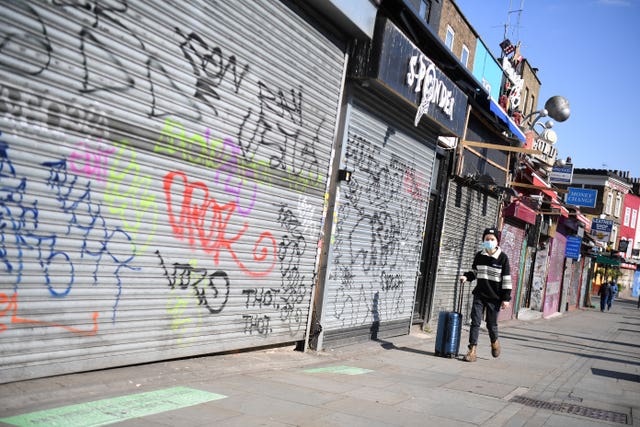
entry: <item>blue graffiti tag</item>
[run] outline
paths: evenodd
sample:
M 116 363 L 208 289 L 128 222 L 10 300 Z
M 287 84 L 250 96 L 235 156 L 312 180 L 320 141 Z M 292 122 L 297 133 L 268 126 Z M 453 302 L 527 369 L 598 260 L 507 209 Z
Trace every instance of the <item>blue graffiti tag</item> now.
M 66 227 L 66 233 L 59 235 L 40 231 L 40 212 L 36 200 L 29 204 L 24 201 L 27 191 L 27 177 L 18 178 L 14 167 L 8 155 L 8 144 L 0 139 L 0 265 L 13 280 L 13 288 L 16 293 L 23 279 L 25 251 L 32 251 L 40 265 L 47 288 L 53 297 L 66 297 L 72 290 L 75 278 L 74 262 L 89 262 L 92 266 L 92 285 L 97 286 L 101 269 L 114 268 L 111 272 L 115 278 L 117 288 L 112 311 L 112 321 L 115 322 L 118 305 L 122 291 L 121 273 L 123 269 L 137 271 L 141 269 L 130 265 L 136 254 L 135 246 L 130 235 L 120 227 L 108 228 L 106 219 L 101 213 L 101 205 L 92 200 L 91 182 L 81 185 L 77 176 L 68 172 L 66 159 L 44 162 L 40 165 L 49 169 L 49 176 L 45 183 L 52 191 L 52 197 L 59 203 L 59 212 L 41 211 L 59 215 L 63 213 L 62 222 Z M 57 247 L 59 237 L 69 237 L 79 242 L 81 250 L 71 256 Z M 110 250 L 114 247 L 130 247 L 129 252 Z M 52 284 L 52 271 L 55 271 L 56 285 Z

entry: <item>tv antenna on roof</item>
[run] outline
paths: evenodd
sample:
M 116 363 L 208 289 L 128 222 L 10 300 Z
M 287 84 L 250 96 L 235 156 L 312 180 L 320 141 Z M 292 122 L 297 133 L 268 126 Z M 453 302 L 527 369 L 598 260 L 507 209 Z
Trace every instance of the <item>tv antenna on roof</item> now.
M 503 40 L 508 39 L 510 35 L 515 36 L 511 38 L 517 43 L 519 40 L 520 21 L 521 15 L 524 9 L 524 0 L 520 0 L 520 9 L 512 9 L 513 5 L 513 0 L 509 0 L 509 8 L 507 16 L 507 21 L 504 25 L 504 35 Z M 511 28 L 510 22 L 512 14 L 517 14 L 517 22 L 515 26 L 515 30 Z

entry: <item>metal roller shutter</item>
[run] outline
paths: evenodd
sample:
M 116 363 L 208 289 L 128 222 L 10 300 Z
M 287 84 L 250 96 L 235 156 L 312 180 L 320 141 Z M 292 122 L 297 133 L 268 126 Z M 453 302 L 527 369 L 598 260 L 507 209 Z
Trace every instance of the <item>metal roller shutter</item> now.
M 575 260 L 571 265 L 572 272 L 571 276 L 567 306 L 567 310 L 573 310 L 580 307 L 579 302 L 580 289 L 582 268 L 582 259 L 578 260 Z
M 498 213 L 498 199 L 452 180 L 449 189 L 439 253 L 432 256 L 438 256 L 438 264 L 434 294 L 432 316 L 430 323 L 434 326 L 440 311 L 449 311 L 454 309 L 454 299 L 459 291 L 457 284 L 460 274 L 471 269 L 474 256 L 480 248 L 480 244 L 483 230 L 497 223 Z M 463 313 L 465 322 L 469 322 L 470 305 L 471 301 L 469 297 L 473 285 L 466 284 L 463 302 Z
M 353 172 L 350 182 L 342 181 L 339 186 L 339 194 L 326 283 L 322 324 L 325 346 L 336 346 L 373 337 L 385 337 L 408 333 L 413 307 L 435 155 L 432 135 L 406 131 L 412 128 L 399 126 L 403 121 L 393 119 L 392 109 L 386 109 L 384 119 L 372 113 L 370 109 L 358 102 L 350 105 L 343 157 L 342 168 Z
M 513 224 L 506 222 L 503 226 L 500 238 L 500 248 L 509 258 L 512 282 L 511 303 L 508 309 L 501 309 L 499 315 L 499 321 L 512 319 L 516 305 L 516 299 L 520 274 L 523 269 L 522 262 L 524 259 L 526 237 L 526 233 L 525 229 Z
M 302 340 L 306 330 L 327 176 L 344 70 L 344 51 L 300 13 L 276 1 L 115 2 L 109 7 L 96 3 L 15 1 L 3 4 L 0 14 L 0 295 L 0 351 L 3 365 L 0 382 Z
M 543 306 L 543 299 L 547 277 L 549 262 L 550 260 L 548 246 L 537 250 L 535 257 L 534 267 L 530 295 L 530 310 L 535 311 L 542 312 Z
M 549 316 L 557 312 L 560 308 L 561 292 L 561 284 L 564 273 L 564 268 L 566 241 L 566 237 L 560 233 L 556 233 L 551 244 L 551 248 L 549 257 L 548 272 L 546 280 L 546 284 L 544 293 L 543 316 Z

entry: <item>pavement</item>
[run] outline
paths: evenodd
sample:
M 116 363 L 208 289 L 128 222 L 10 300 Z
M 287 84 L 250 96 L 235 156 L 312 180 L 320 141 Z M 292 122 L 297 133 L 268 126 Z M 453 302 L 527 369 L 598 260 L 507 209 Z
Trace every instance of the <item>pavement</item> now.
M 145 426 L 541 426 L 581 427 L 615 425 L 640 426 L 640 313 L 635 300 L 616 300 L 610 312 L 590 308 L 572 311 L 549 319 L 513 320 L 500 323 L 502 354 L 497 360 L 491 357 L 488 334 L 481 331 L 477 363 L 467 363 L 458 358 L 443 358 L 434 356 L 435 335 L 418 330 L 397 338 L 363 343 L 323 352 L 298 352 L 291 346 L 178 360 L 31 380 L 0 385 L 0 425 L 88 426 L 92 425 Z M 463 344 L 468 339 L 467 327 L 463 331 Z

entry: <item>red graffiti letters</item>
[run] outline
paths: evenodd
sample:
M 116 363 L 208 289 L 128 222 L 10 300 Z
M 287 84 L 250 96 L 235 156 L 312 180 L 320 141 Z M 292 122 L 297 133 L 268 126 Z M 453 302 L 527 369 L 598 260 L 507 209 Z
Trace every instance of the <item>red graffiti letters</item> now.
M 98 325 L 97 320 L 98 316 L 98 312 L 94 312 L 92 315 L 92 319 L 93 325 L 91 330 L 82 330 L 77 328 L 56 323 L 31 319 L 23 318 L 17 315 L 18 306 L 17 293 L 15 293 L 10 297 L 4 293 L 0 293 L 0 319 L 11 313 L 11 324 L 24 324 L 62 328 L 69 331 L 80 335 L 89 336 L 96 336 L 98 329 Z M 0 323 L 0 333 L 4 332 L 7 328 L 7 325 Z
M 214 198 L 210 197 L 209 190 L 206 184 L 200 181 L 190 183 L 185 173 L 174 171 L 168 173 L 164 179 L 164 188 L 170 225 L 174 234 L 178 239 L 185 240 L 195 249 L 198 244 L 200 249 L 213 255 L 214 263 L 218 266 L 221 249 L 225 249 L 230 255 L 242 271 L 252 276 L 264 276 L 269 274 L 275 266 L 276 260 L 276 243 L 271 233 L 267 231 L 261 233 L 253 247 L 253 260 L 258 263 L 265 263 L 266 267 L 257 271 L 251 270 L 242 262 L 232 247 L 243 235 L 249 227 L 248 222 L 241 223 L 239 232 L 234 236 L 229 238 L 224 234 L 237 207 L 236 201 L 232 201 L 223 205 L 218 204 Z

